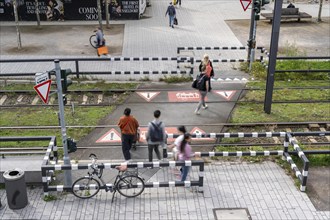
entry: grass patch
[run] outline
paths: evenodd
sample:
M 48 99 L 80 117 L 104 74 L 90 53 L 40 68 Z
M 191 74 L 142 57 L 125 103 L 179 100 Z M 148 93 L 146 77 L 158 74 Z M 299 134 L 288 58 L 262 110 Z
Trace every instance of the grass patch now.
M 45 195 L 43 199 L 45 202 L 49 202 L 52 201 L 57 200 L 57 197 L 53 195 L 47 195 L 46 196 Z
M 264 104 L 243 103 L 237 104 L 235 108 L 231 117 L 231 123 L 242 123 L 265 122 L 290 122 L 313 121 L 330 121 L 330 109 L 328 103 L 317 103 L 311 104 L 307 103 L 299 104 L 272 104 L 272 109 L 271 114 L 265 113 L 263 108 Z
M 158 81 L 162 81 L 168 83 L 175 83 L 190 82 L 192 81 L 192 77 L 190 76 L 185 76 L 181 75 L 183 76 L 164 76 L 164 78 L 162 78 Z
M 57 114 L 58 110 L 57 107 L 41 107 L 39 108 L 18 108 L 7 110 L 9 109 L 0 109 L 1 116 L 0 121 L 2 126 L 51 126 L 49 125 L 58 126 L 58 121 Z M 85 108 L 77 106 L 75 109 L 75 113 L 73 116 L 69 107 L 65 107 L 65 118 L 67 126 L 81 125 L 90 126 L 97 125 L 101 119 L 105 118 L 110 113 L 114 110 L 114 106 L 94 107 Z M 49 129 L 37 130 L 31 129 L 27 130 L 25 129 L 19 130 L 15 129 L 0 129 L 0 136 L 24 136 L 57 136 L 57 142 L 60 147 L 61 139 L 61 133 L 60 129 Z M 3 142 L 1 146 L 11 147 L 44 146 L 48 146 L 48 141 L 34 141 L 28 142 Z M 67 128 L 67 136 L 78 140 L 90 133 L 93 128 L 78 128 L 80 129 Z M 48 117 L 40 117 L 45 115 Z

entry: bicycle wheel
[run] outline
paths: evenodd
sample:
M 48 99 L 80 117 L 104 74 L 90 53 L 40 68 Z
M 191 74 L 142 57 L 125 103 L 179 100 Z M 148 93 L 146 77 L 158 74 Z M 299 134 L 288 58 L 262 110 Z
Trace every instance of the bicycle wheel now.
M 96 35 L 91 35 L 89 41 L 90 39 L 90 43 L 92 47 L 97 48 L 98 48 L 98 45 Z
M 125 176 L 118 181 L 116 185 L 116 188 L 120 194 L 126 197 L 130 197 L 129 198 L 138 196 L 139 195 L 144 191 L 145 186 L 144 182 L 140 177 L 133 175 L 127 175 L 129 176 Z
M 84 177 L 80 178 L 73 183 L 72 190 L 73 194 L 79 198 L 85 199 L 90 198 L 94 196 L 99 192 L 100 188 L 100 183 L 96 179 L 87 177 Z

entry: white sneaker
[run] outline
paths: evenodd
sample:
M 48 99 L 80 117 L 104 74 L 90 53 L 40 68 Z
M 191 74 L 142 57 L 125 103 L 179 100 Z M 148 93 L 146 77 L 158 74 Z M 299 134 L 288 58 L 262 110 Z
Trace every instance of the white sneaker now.
M 206 109 L 209 107 L 206 105 L 201 108 Z
M 196 115 L 200 115 L 200 110 L 199 112 L 196 108 L 195 113 Z

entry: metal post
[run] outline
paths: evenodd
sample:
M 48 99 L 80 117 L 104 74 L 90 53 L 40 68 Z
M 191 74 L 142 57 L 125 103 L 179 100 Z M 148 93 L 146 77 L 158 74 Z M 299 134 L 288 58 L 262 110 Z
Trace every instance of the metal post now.
M 254 4 L 254 0 L 252 2 L 251 13 L 250 30 L 249 38 L 248 43 L 249 48 L 248 51 L 249 69 L 249 71 L 251 71 L 253 60 L 254 62 L 254 54 L 255 40 L 256 26 L 255 15 L 255 11 L 253 6 Z
M 274 83 L 274 79 L 276 64 L 277 54 L 278 48 L 278 44 L 280 28 L 281 16 L 281 12 L 283 0 L 276 0 L 275 2 L 273 20 L 272 27 L 272 31 L 270 49 L 269 62 L 267 72 L 267 77 L 266 90 L 265 94 L 264 111 L 268 114 L 272 113 L 271 112 L 271 108 L 273 91 Z
M 63 162 L 64 160 L 64 165 L 71 165 L 69 156 L 68 155 L 67 137 L 64 113 L 64 107 L 62 91 L 61 76 L 61 70 L 59 62 L 59 60 L 54 60 L 55 65 L 56 79 L 57 87 L 58 101 L 59 107 L 60 121 L 62 137 L 62 141 L 64 153 Z M 64 173 L 65 177 L 64 182 L 64 186 L 69 187 L 73 186 L 72 185 L 72 181 L 71 170 L 65 170 Z

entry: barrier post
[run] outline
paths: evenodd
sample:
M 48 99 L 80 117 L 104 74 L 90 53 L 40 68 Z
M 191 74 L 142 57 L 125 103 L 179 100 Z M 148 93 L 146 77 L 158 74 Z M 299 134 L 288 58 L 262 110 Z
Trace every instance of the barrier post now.
M 199 193 L 203 193 L 203 186 L 204 170 L 204 163 L 201 163 L 199 167 L 199 182 L 198 191 Z

